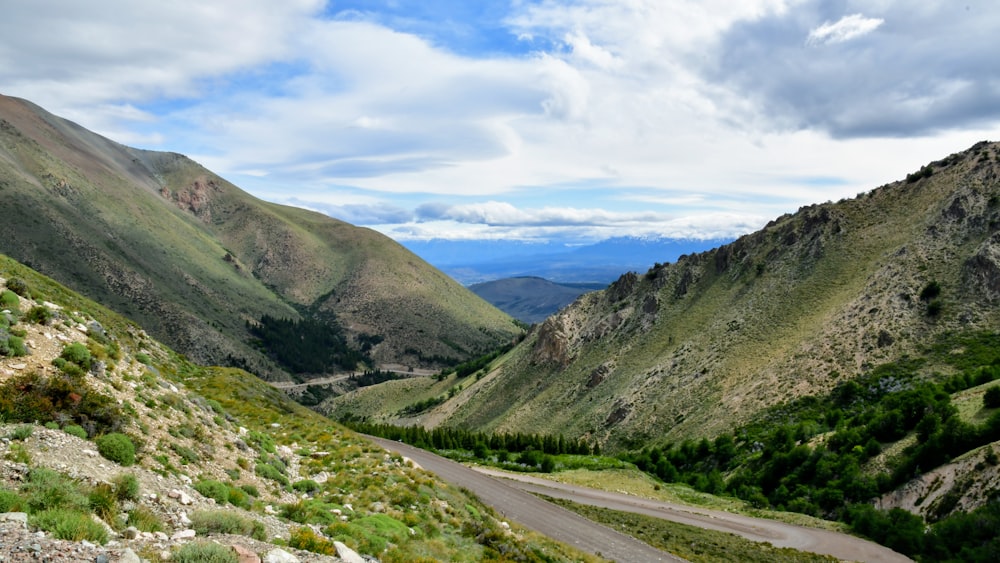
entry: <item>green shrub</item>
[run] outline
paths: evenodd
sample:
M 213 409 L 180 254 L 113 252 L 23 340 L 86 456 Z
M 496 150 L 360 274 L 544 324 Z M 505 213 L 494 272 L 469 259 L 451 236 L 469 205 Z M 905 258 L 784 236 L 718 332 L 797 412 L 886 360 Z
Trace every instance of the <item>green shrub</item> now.
M 45 468 L 34 468 L 29 472 L 27 480 L 21 488 L 21 492 L 25 499 L 28 513 L 32 513 L 55 509 L 64 509 L 75 511 L 85 512 L 89 510 L 89 500 L 72 479 L 55 471 Z
M 21 357 L 27 355 L 27 348 L 25 347 L 23 338 L 9 334 L 6 330 L 0 330 L 0 356 Z
M 129 466 L 135 463 L 135 446 L 129 437 L 124 434 L 118 433 L 112 433 L 97 437 L 95 440 L 99 453 L 108 460 L 116 462 L 123 466 Z
M 245 484 L 240 486 L 240 489 L 244 491 L 248 495 L 255 498 L 260 496 L 259 489 L 258 491 L 257 487 L 251 484 Z
M 37 513 L 29 517 L 29 524 L 40 529 L 50 532 L 55 538 L 72 541 L 81 541 L 85 540 L 102 544 L 108 542 L 108 533 L 105 527 L 92 519 L 88 513 L 67 509 L 53 509 Z
M 204 480 L 194 484 L 194 489 L 204 496 L 215 500 L 219 504 L 224 504 L 228 501 L 229 493 L 229 487 L 225 484 L 216 480 Z
M 192 523 L 191 527 L 200 535 L 217 534 L 231 534 L 248 536 L 262 541 L 266 540 L 266 530 L 261 523 L 233 512 L 221 511 L 200 511 L 193 513 L 190 517 Z
M 16 293 L 8 289 L 4 289 L 0 294 L 0 309 L 9 309 L 13 311 L 19 311 L 20 299 Z
M 230 547 L 210 542 L 194 542 L 183 545 L 176 551 L 171 554 L 170 561 L 178 563 L 238 563 L 239 559 L 234 550 Z
M 16 463 L 21 463 L 29 466 L 32 462 L 30 453 L 22 443 L 14 442 L 9 445 L 8 452 L 4 455 L 4 459 L 12 461 Z
M 59 357 L 77 365 L 85 370 L 89 370 L 91 366 L 91 354 L 88 348 L 81 343 L 76 342 L 70 344 L 65 347 Z
M 304 527 L 292 530 L 289 539 L 289 546 L 294 548 L 325 555 L 336 555 L 336 549 L 333 543 L 309 528 Z
M 135 355 L 135 360 L 142 364 L 146 365 L 150 365 L 151 361 L 149 356 L 145 353 L 140 352 Z
M 29 297 L 29 288 L 25 281 L 17 277 L 7 280 L 7 289 L 22 297 Z
M 59 430 L 59 425 L 57 422 L 53 421 L 49 421 L 44 424 L 45 428 L 49 429 L 50 430 Z
M 310 479 L 303 479 L 292 484 L 292 488 L 296 491 L 303 493 L 312 494 L 320 490 L 321 488 L 319 484 L 315 481 Z
M 256 474 L 264 478 L 278 482 L 283 486 L 289 486 L 289 480 L 276 468 L 274 466 L 267 463 L 258 463 L 255 468 Z
M 63 428 L 64 432 L 73 436 L 83 439 L 87 439 L 88 435 L 86 431 L 81 426 L 73 424 L 75 425 L 68 425 Z
M 107 484 L 101 484 L 94 487 L 88 496 L 90 509 L 100 518 L 111 525 L 120 512 L 119 507 L 118 499 L 113 488 Z
M 10 379 L 0 384 L 0 417 L 10 422 L 47 422 L 53 420 L 72 420 L 87 427 L 88 433 L 93 434 L 103 431 L 114 431 L 125 423 L 123 414 L 115 399 L 92 390 L 84 378 L 65 375 L 47 377 L 36 372 L 30 372 Z
M 130 473 L 124 473 L 115 477 L 113 481 L 113 485 L 116 497 L 121 501 L 135 501 L 139 499 L 140 486 L 137 477 Z
M 143 532 L 156 532 L 165 530 L 165 526 L 157 514 L 145 506 L 139 505 L 129 513 L 126 521 L 126 525 L 134 527 Z
M 995 385 L 986 390 L 983 399 L 984 408 L 1000 408 L 1000 386 Z
M 6 489 L 0 488 L 0 513 L 3 513 L 17 511 L 23 511 L 26 503 L 22 497 L 15 492 Z
M 25 440 L 32 435 L 34 430 L 34 426 L 30 424 L 22 424 L 14 429 L 10 436 L 12 440 L 21 441 Z
M 228 492 L 228 497 L 227 499 L 229 503 L 235 506 L 248 509 L 252 506 L 252 502 L 251 498 L 242 488 L 234 487 L 229 487 Z
M 29 310 L 25 316 L 25 320 L 30 323 L 46 325 L 53 319 L 54 313 L 49 308 L 42 305 L 34 306 Z

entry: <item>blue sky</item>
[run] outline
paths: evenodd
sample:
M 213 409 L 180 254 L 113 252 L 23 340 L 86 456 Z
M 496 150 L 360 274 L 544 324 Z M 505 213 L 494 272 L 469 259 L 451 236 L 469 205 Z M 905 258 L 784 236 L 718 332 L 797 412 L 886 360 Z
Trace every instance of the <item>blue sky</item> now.
M 505 239 L 586 242 L 616 236 L 660 236 L 708 239 L 739 236 L 803 205 L 849 197 L 903 177 L 928 162 L 1000 136 L 1000 56 L 996 56 L 1000 9 L 993 0 L 946 1 L 683 0 L 469 1 L 177 0 L 165 2 L 125 0 L 6 0 L 0 24 L 0 93 L 23 97 L 127 145 L 184 153 L 261 198 L 318 210 L 401 239 Z

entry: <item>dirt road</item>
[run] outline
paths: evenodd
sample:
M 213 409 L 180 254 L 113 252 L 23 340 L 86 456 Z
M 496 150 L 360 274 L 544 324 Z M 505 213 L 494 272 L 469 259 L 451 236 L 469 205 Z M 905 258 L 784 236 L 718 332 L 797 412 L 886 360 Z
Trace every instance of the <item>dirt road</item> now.
M 833 556 L 844 561 L 860 561 L 878 563 L 904 563 L 912 560 L 876 543 L 845 534 L 712 510 L 669 503 L 559 483 L 523 474 L 503 472 L 482 468 L 474 470 L 436 455 L 398 442 L 373 438 L 376 443 L 407 457 L 450 483 L 468 488 L 506 517 L 549 536 L 587 551 L 620 561 L 679 561 L 677 557 L 655 549 L 548 503 L 529 493 L 538 493 L 579 503 L 636 513 L 719 531 L 733 533 L 754 541 L 768 542 L 774 545 Z M 640 551 L 625 539 L 653 551 Z
M 370 437 L 375 442 L 388 450 L 398 452 L 452 485 L 464 487 L 476 494 L 483 502 L 491 506 L 505 518 L 582 550 L 616 561 L 632 563 L 662 561 L 673 562 L 684 560 L 666 552 L 658 550 L 631 537 L 589 520 L 512 486 L 512 482 L 495 478 L 472 470 L 455 462 L 399 442 Z

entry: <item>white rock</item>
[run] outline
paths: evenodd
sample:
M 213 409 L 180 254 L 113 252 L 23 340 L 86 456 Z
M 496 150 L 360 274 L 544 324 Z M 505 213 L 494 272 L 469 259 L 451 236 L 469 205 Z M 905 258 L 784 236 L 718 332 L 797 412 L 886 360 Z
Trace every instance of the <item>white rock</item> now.
M 171 536 L 171 540 L 177 540 L 190 539 L 196 537 L 196 531 L 191 529 L 187 529 L 185 530 L 181 530 L 176 532 Z
M 356 552 L 341 542 L 335 540 L 334 544 L 338 556 L 346 563 L 366 563 L 364 559 Z
M 130 548 L 125 548 L 117 562 L 120 563 L 141 563 L 141 558 Z
M 261 563 L 300 563 L 299 559 L 293 555 L 279 548 L 275 548 L 268 552 L 264 557 Z
M 182 525 L 186 527 L 191 525 L 193 523 L 185 512 L 180 512 L 178 520 Z

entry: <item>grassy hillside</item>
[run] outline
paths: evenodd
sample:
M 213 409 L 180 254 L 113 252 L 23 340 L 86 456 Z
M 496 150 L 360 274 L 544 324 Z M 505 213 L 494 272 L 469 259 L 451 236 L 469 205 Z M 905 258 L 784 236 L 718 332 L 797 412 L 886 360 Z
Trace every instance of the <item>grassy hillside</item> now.
M 0 341 L 19 339 L 24 346 L 0 351 L 0 454 L 6 469 L 0 475 L 0 511 L 26 511 L 30 528 L 45 531 L 44 537 L 31 536 L 31 542 L 45 544 L 55 538 L 104 544 L 121 534 L 136 537 L 96 550 L 117 561 L 125 547 L 144 558 L 158 561 L 166 548 L 178 560 L 229 560 L 205 557 L 212 544 L 239 545 L 259 556 L 280 548 L 303 557 L 305 551 L 333 555 L 333 539 L 386 562 L 425 560 L 474 561 L 506 557 L 539 561 L 596 561 L 591 557 L 515 526 L 507 532 L 496 515 L 474 498 L 294 402 L 265 382 L 239 369 L 198 367 L 149 337 L 138 325 L 0 254 Z M 167 540 L 183 530 L 195 538 Z
M 481 380 L 452 405 L 442 424 L 495 431 L 545 431 L 589 438 L 613 449 L 692 437 L 713 436 L 748 421 L 764 408 L 808 394 L 820 394 L 881 364 L 921 350 L 945 332 L 1000 328 L 1000 233 L 1000 146 L 982 142 L 969 150 L 931 164 L 906 179 L 840 202 L 806 206 L 731 244 L 638 274 L 627 273 L 605 291 L 588 294 L 532 331 L 501 368 Z
M 272 379 L 288 379 L 288 373 L 250 345 L 246 325 L 266 315 L 297 320 L 304 315 L 336 319 L 356 345 L 370 341 L 373 364 L 438 364 L 447 359 L 463 360 L 509 341 L 519 330 L 510 319 L 388 238 L 314 212 L 262 202 L 182 155 L 131 149 L 94 134 L 22 100 L 0 96 L 0 215 L 0 250 L 140 322 L 148 331 L 199 362 L 217 364 L 236 363 Z

